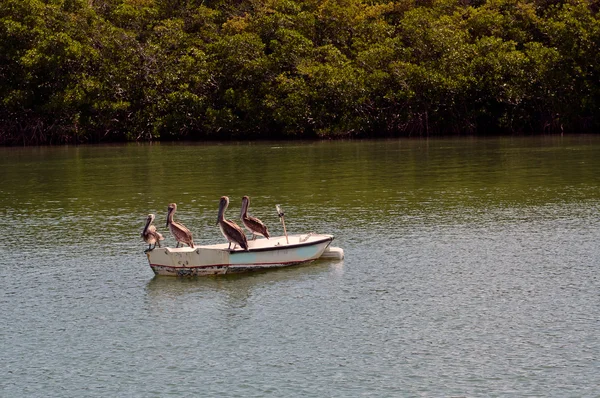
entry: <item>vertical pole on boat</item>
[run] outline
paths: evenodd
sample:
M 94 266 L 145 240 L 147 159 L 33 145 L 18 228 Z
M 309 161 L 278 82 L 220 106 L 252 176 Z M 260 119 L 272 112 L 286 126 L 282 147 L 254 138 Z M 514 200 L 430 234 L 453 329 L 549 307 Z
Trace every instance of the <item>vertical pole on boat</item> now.
M 279 216 L 283 226 L 284 232 L 286 239 L 287 244 L 289 244 L 289 241 L 285 225 L 284 214 L 279 204 L 278 205 L 277 203 L 276 208 L 278 215 Z

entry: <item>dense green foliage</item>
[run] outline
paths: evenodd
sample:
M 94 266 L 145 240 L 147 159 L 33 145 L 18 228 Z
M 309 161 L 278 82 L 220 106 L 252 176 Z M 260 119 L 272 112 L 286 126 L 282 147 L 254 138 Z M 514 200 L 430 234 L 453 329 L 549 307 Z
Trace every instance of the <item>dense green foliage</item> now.
M 368 137 L 402 135 L 522 133 L 573 131 L 594 132 L 600 128 L 600 21 L 598 2 L 583 0 L 248 0 L 244 1 L 204 0 L 0 0 L 0 144 L 22 144 L 164 139 L 218 139 L 303 138 L 349 136 Z

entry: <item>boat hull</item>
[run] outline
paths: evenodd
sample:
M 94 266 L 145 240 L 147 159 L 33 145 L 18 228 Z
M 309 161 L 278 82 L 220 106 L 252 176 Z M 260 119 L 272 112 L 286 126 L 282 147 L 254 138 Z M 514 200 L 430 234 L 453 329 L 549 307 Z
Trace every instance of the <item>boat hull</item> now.
M 218 275 L 245 272 L 256 270 L 283 267 L 311 261 L 319 258 L 329 246 L 334 238 L 332 235 L 310 234 L 289 236 L 287 241 L 285 236 L 253 240 L 249 241 L 249 251 L 238 248 L 229 251 L 227 244 L 208 245 L 204 246 L 176 248 L 157 248 L 146 253 L 151 268 L 156 275 L 181 276 L 195 276 Z

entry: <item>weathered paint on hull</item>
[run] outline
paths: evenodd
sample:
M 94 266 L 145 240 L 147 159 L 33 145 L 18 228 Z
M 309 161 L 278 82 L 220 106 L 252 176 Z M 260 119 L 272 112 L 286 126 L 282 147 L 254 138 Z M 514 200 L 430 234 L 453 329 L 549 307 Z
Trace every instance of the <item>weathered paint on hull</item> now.
M 219 275 L 248 272 L 272 268 L 278 268 L 311 262 L 315 260 L 303 260 L 305 261 L 281 264 L 257 264 L 244 266 L 238 265 L 234 266 L 230 265 L 220 265 L 200 267 L 175 267 L 155 265 L 150 265 L 156 275 L 169 276 L 202 276 Z
M 147 253 L 150 266 L 156 275 L 181 276 L 195 276 L 218 275 L 230 273 L 237 273 L 263 269 L 283 267 L 311 261 L 319 258 L 332 242 L 334 236 L 328 235 L 295 235 L 289 237 L 290 243 L 288 244 L 284 237 L 274 237 L 269 240 L 263 239 L 250 242 L 250 250 L 246 251 L 239 249 L 231 251 L 227 249 L 227 244 L 200 246 L 194 249 L 188 248 L 173 249 L 169 248 L 156 249 Z

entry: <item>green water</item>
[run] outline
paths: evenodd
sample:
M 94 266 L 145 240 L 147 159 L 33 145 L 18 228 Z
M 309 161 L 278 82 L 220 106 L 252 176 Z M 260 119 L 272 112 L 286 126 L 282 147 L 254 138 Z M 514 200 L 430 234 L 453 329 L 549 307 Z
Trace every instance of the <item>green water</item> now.
M 588 136 L 517 138 L 198 144 L 139 144 L 86 147 L 0 148 L 0 235 L 4 244 L 0 248 L 0 345 L 2 349 L 0 396 L 330 396 L 593 396 L 600 379 L 600 306 L 598 270 L 600 263 L 600 137 Z M 251 196 L 250 213 L 264 220 L 273 235 L 283 234 L 274 205 L 284 206 L 288 233 L 322 232 L 336 235 L 334 245 L 345 249 L 345 261 L 319 261 L 302 267 L 231 277 L 195 279 L 155 278 L 142 252 L 146 246 L 139 237 L 147 213 L 156 213 L 156 226 L 173 246 L 174 242 L 164 225 L 168 203 L 178 203 L 176 218 L 192 230 L 196 244 L 224 242 L 215 223 L 221 195 L 232 198 L 227 217 L 237 220 L 243 194 Z

